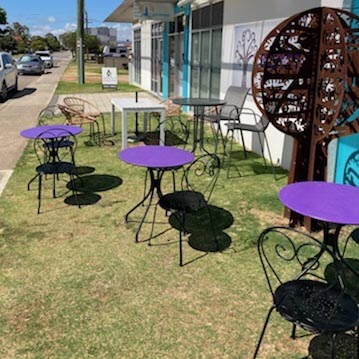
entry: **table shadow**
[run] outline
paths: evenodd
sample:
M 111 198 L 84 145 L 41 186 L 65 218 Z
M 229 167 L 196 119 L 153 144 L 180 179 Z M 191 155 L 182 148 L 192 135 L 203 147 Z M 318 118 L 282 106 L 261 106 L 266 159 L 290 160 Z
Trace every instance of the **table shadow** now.
M 76 169 L 76 173 L 80 176 L 82 176 L 86 174 L 93 173 L 96 169 L 94 167 L 88 166 L 77 166 Z
M 92 205 L 100 201 L 102 197 L 99 195 L 95 193 L 81 193 L 77 195 L 77 198 L 73 195 L 70 196 L 65 198 L 64 201 L 67 205 L 78 206 L 80 203 L 80 206 Z
M 67 186 L 70 189 L 72 189 L 73 184 L 78 192 L 86 193 L 90 193 L 107 191 L 119 186 L 123 183 L 123 180 L 119 177 L 111 175 L 101 174 L 94 174 L 92 175 L 86 175 L 69 182 Z

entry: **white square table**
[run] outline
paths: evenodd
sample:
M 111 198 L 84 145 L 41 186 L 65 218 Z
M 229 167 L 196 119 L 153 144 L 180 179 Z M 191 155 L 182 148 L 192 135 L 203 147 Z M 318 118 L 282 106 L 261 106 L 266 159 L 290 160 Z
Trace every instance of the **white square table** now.
M 145 117 L 144 122 L 144 128 L 146 131 L 147 123 L 147 119 L 148 113 L 155 112 L 161 113 L 160 126 L 160 145 L 165 145 L 165 125 L 166 107 L 150 99 L 141 99 L 136 102 L 134 98 L 111 98 L 112 110 L 111 115 L 112 131 L 112 135 L 116 134 L 115 133 L 115 109 L 117 108 L 122 114 L 122 149 L 127 148 L 127 113 L 132 112 L 144 112 Z

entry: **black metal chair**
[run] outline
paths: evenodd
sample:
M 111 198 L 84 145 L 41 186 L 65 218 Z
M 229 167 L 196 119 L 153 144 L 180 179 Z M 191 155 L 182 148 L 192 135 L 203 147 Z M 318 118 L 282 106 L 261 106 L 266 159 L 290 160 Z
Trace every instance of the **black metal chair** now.
M 37 213 L 40 215 L 42 191 L 42 177 L 45 176 L 52 175 L 53 180 L 52 189 L 53 198 L 56 198 L 56 181 L 61 174 L 67 174 L 69 177 L 72 184 L 72 192 L 80 209 L 80 205 L 75 185 L 74 176 L 78 177 L 74 160 L 74 155 L 76 150 L 77 144 L 76 138 L 68 130 L 61 130 L 61 136 L 54 136 L 53 130 L 46 130 L 39 135 L 34 141 L 34 151 L 38 160 L 39 164 L 36 168 L 36 176 L 39 180 L 38 185 L 38 209 Z M 62 140 L 67 143 L 71 143 L 71 146 L 67 145 L 61 146 Z
M 274 309 L 285 319 L 293 324 L 291 338 L 296 339 L 296 327 L 298 326 L 311 333 L 324 333 L 329 334 L 331 341 L 331 358 L 335 359 L 336 353 L 335 340 L 338 333 L 356 329 L 358 336 L 359 314 L 357 302 L 346 292 L 346 284 L 343 269 L 344 264 L 328 244 L 324 244 L 313 237 L 292 228 L 282 227 L 273 227 L 263 231 L 258 240 L 258 248 L 259 256 L 272 297 L 273 303 L 268 312 L 253 358 L 257 357 L 269 320 Z M 330 281 L 325 276 L 325 269 L 323 265 L 330 263 L 335 269 Z M 358 343 L 358 358 L 359 356 L 359 341 Z
M 207 154 L 199 157 L 184 169 L 184 171 L 181 182 L 181 190 L 170 193 L 165 195 L 160 198 L 158 203 L 161 208 L 173 214 L 178 222 L 180 228 L 179 233 L 179 264 L 183 267 L 183 255 L 182 246 L 183 236 L 186 232 L 185 221 L 186 214 L 194 213 L 203 209 L 207 209 L 210 220 L 211 232 L 213 235 L 213 240 L 216 241 L 216 233 L 208 206 L 208 202 L 212 194 L 219 175 L 220 165 L 220 160 L 216 154 Z M 156 215 L 157 205 L 154 212 L 154 221 Z M 153 226 L 151 236 L 152 239 L 153 231 Z
M 226 101 L 226 105 L 223 106 L 218 109 L 217 107 L 211 109 L 211 112 L 204 115 L 204 121 L 209 123 L 211 126 L 212 132 L 215 139 L 215 153 L 217 153 L 219 140 L 221 140 L 224 151 L 225 153 L 226 145 L 225 139 L 221 127 L 221 123 L 236 119 L 240 116 L 240 114 L 244 107 L 244 105 L 249 89 L 241 87 L 234 86 L 230 86 L 227 90 L 224 99 Z
M 241 111 L 237 118 L 230 121 L 226 124 L 227 128 L 226 138 L 231 137 L 230 147 L 228 152 L 227 177 L 229 177 L 230 166 L 232 154 L 233 145 L 234 137 L 234 132 L 239 130 L 240 134 L 245 158 L 247 158 L 247 153 L 246 151 L 243 133 L 245 131 L 256 133 L 258 137 L 258 141 L 260 146 L 263 159 L 265 167 L 267 168 L 266 160 L 264 154 L 264 145 L 268 145 L 267 146 L 268 153 L 274 177 L 276 178 L 276 176 L 271 154 L 268 140 L 265 132 L 268 127 L 269 123 L 268 119 L 264 116 L 260 116 L 253 111 L 254 110 L 246 109 Z M 248 115 L 253 119 L 252 123 L 243 123 L 240 119 L 242 115 Z M 263 136 L 264 142 L 262 142 L 261 136 Z

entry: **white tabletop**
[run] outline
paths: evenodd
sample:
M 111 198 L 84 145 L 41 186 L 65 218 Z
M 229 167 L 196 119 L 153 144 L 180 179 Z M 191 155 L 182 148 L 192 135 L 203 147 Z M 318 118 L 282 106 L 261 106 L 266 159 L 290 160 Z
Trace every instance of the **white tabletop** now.
M 143 99 L 139 99 L 137 103 L 134 98 L 112 98 L 111 101 L 112 105 L 116 106 L 119 110 L 123 110 L 130 111 L 132 110 L 137 111 L 141 110 L 143 111 L 160 110 L 164 110 L 166 109 L 165 105 L 159 103 L 153 100 L 145 98 Z

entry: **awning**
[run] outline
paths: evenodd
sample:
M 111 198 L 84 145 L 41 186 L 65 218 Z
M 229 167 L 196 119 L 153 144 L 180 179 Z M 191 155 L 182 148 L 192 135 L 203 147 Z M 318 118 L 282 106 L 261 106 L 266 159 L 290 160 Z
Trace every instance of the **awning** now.
M 107 22 L 133 22 L 139 19 L 153 19 L 164 20 L 160 18 L 161 16 L 165 17 L 169 12 L 169 8 L 168 5 L 174 6 L 174 4 L 179 0 L 151 0 L 147 1 L 135 0 L 124 0 L 121 5 L 110 14 L 104 21 Z M 159 8 L 162 11 L 158 11 Z

